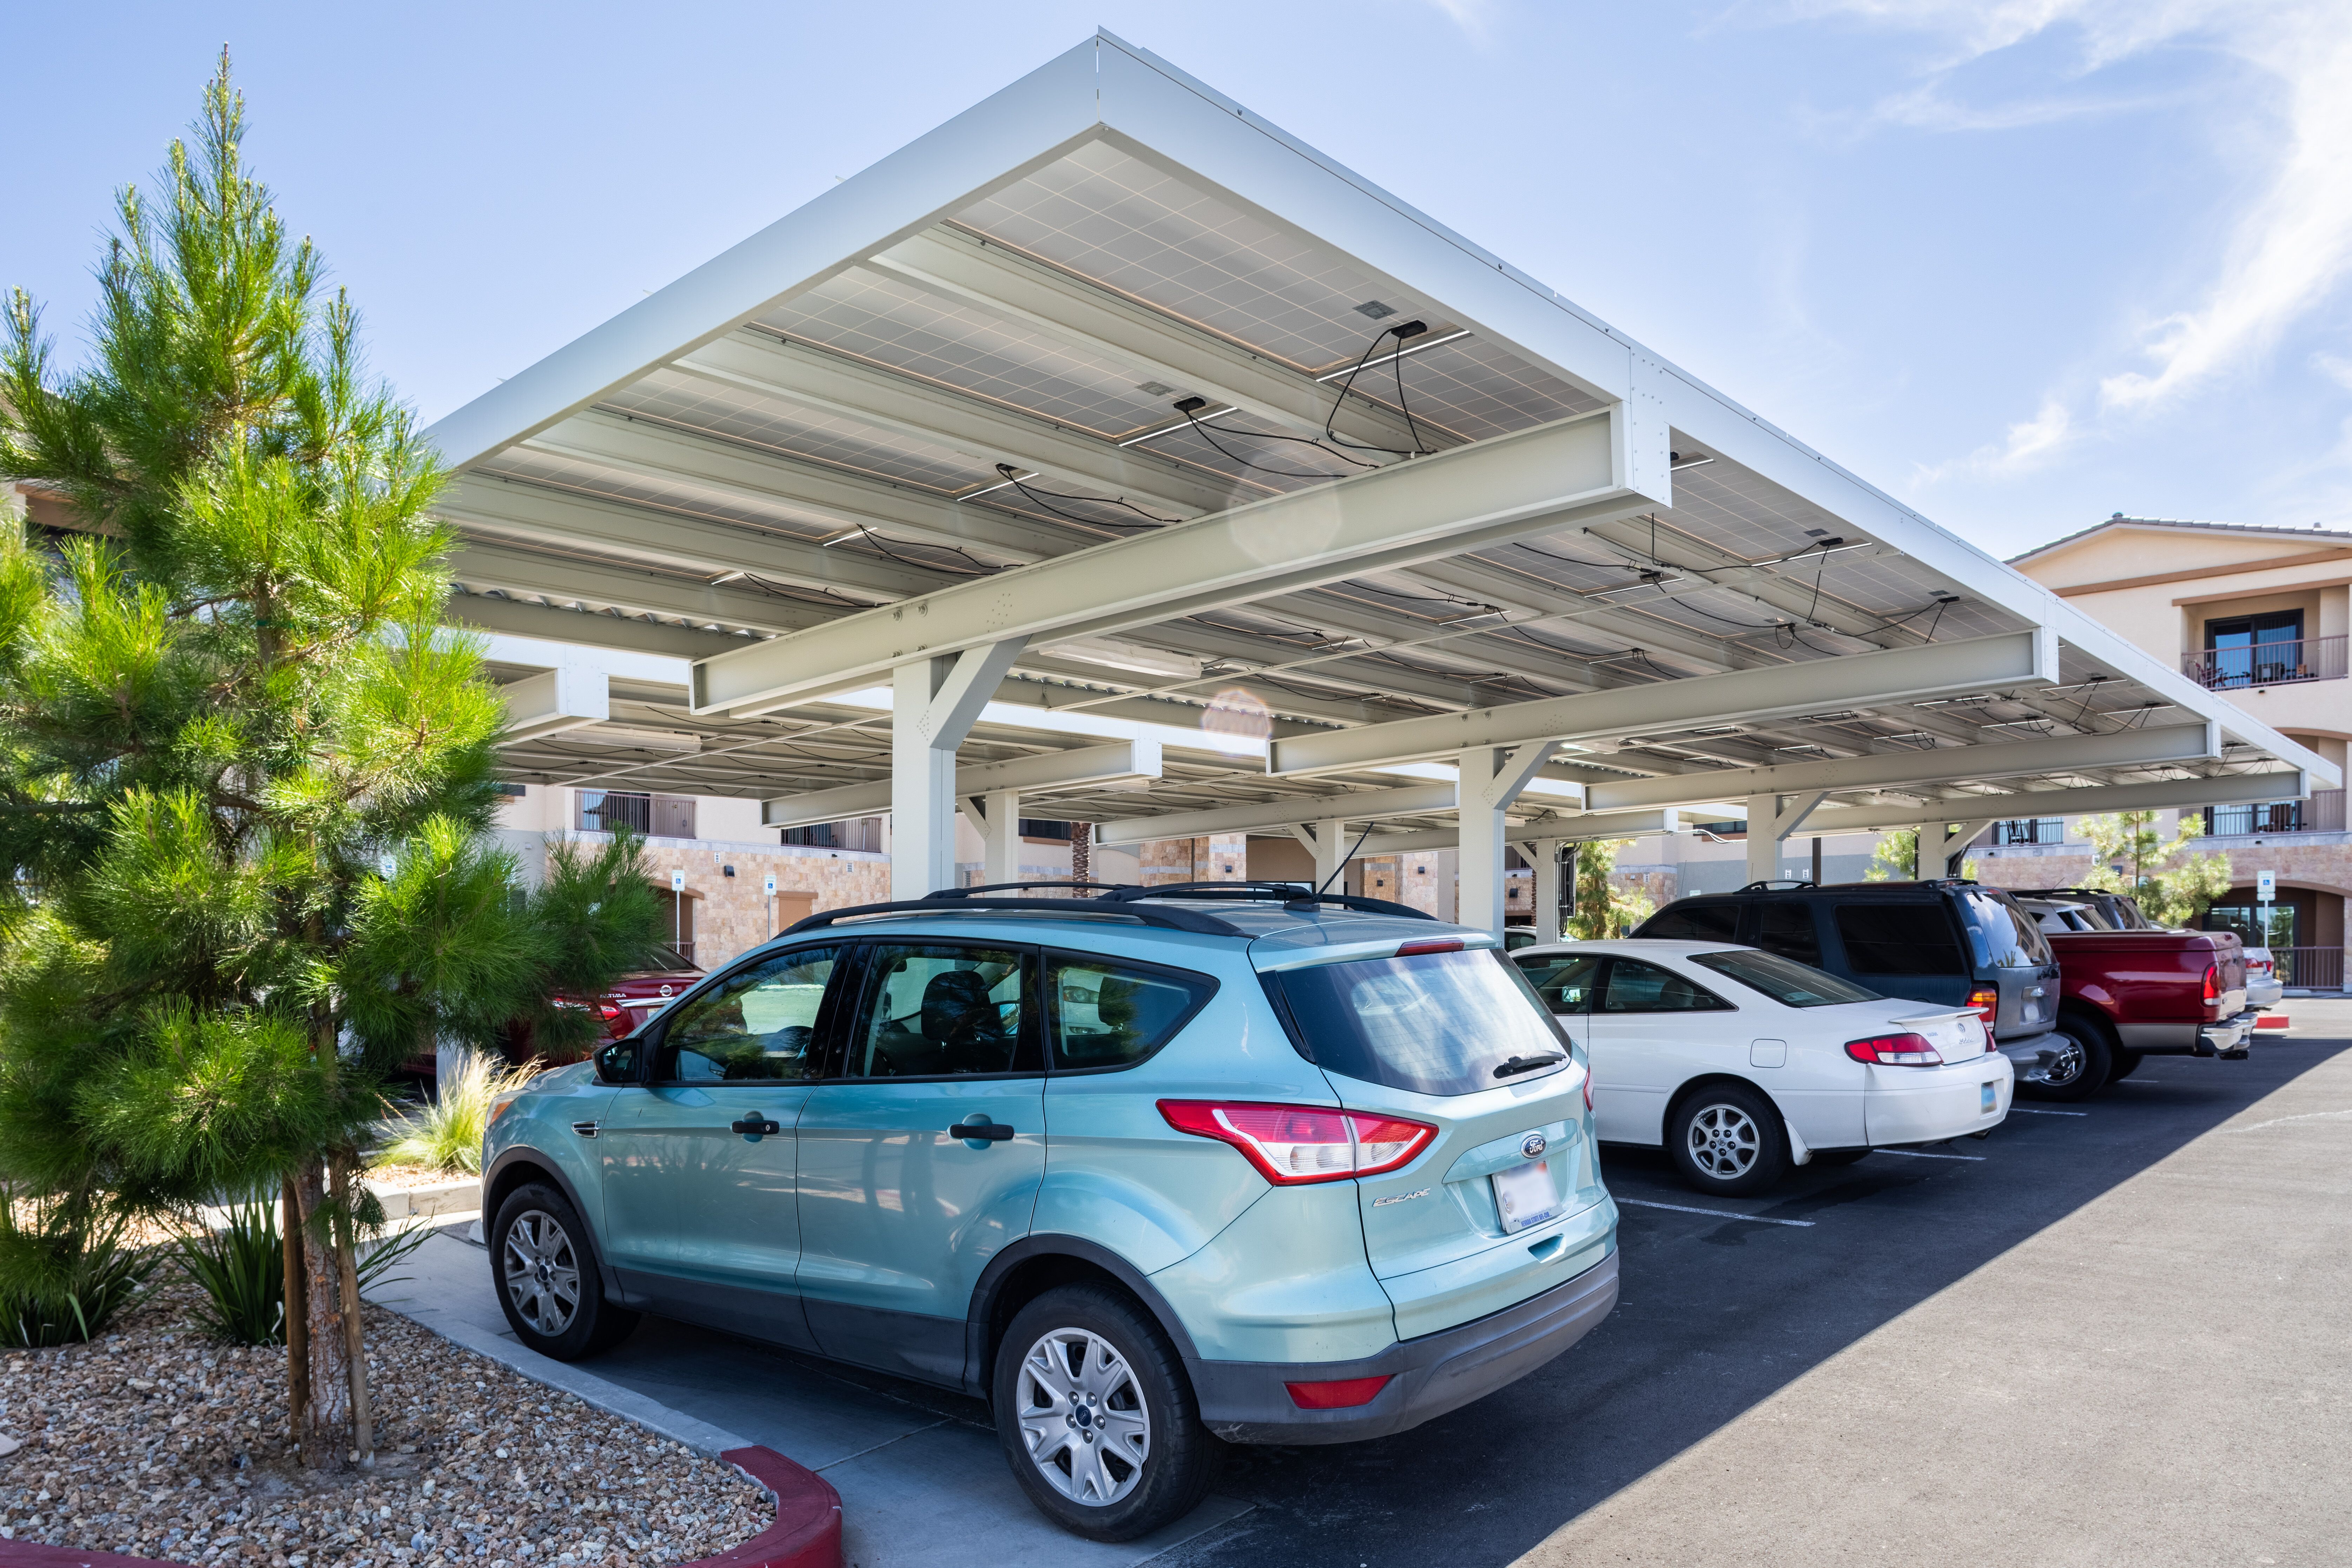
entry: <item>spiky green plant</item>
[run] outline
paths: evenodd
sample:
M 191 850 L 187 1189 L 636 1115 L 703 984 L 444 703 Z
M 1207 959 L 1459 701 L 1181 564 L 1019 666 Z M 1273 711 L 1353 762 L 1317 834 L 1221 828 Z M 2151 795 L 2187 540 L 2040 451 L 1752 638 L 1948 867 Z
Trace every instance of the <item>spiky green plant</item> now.
M 0 1347 L 42 1348 L 92 1340 L 135 1298 L 162 1260 L 159 1249 L 130 1241 L 126 1222 L 119 1218 L 91 1225 L 76 1223 L 57 1203 L 18 1197 L 0 1188 Z
M 485 1053 L 471 1053 L 457 1071 L 441 1076 L 432 1099 L 400 1117 L 392 1134 L 376 1155 L 375 1164 L 422 1166 L 440 1170 L 479 1175 L 483 1140 L 492 1103 L 499 1095 L 521 1088 L 534 1074 L 534 1067 L 506 1067 Z
M 174 1243 L 182 1270 L 205 1294 L 194 1312 L 200 1328 L 212 1338 L 236 1345 L 272 1345 L 285 1343 L 284 1249 L 276 1205 L 266 1195 L 255 1194 L 225 1207 L 220 1224 L 179 1236 Z M 431 1237 L 428 1228 L 415 1227 L 376 1236 L 357 1260 L 358 1282 L 362 1292 L 392 1277 L 389 1271 Z

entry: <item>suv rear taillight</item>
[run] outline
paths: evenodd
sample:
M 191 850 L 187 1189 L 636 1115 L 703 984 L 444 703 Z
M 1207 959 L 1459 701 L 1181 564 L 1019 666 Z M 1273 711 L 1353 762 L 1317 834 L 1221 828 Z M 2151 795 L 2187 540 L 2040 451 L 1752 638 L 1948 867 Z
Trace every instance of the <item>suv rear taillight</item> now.
M 2202 999 L 2210 1005 L 2219 1000 L 2221 995 L 2218 965 L 2209 964 L 2204 975 L 2202 988 Z
M 1226 1142 L 1238 1149 L 1275 1185 L 1299 1185 L 1381 1174 L 1407 1165 L 1436 1136 L 1436 1127 L 1396 1117 L 1315 1107 L 1265 1103 L 1162 1100 L 1157 1105 L 1169 1124 L 1181 1132 Z
M 1971 990 L 1964 1005 L 1975 1011 L 1989 1030 L 1997 1025 L 2000 997 L 1997 988 L 1980 987 Z
M 1845 1052 L 1852 1059 L 1866 1064 L 1904 1065 L 1938 1065 L 1944 1060 L 1931 1042 L 1918 1034 L 1906 1032 L 1850 1040 L 1844 1046 Z

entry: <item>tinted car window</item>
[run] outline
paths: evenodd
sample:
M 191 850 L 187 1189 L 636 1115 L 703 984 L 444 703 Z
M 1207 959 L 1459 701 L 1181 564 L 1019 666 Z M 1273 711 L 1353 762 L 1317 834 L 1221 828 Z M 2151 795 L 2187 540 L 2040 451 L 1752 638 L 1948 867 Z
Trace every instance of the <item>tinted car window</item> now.
M 819 1070 L 816 1030 L 821 1007 L 841 951 L 836 946 L 794 949 L 745 965 L 679 1003 L 663 1031 L 653 1075 L 654 1082 L 698 1083 L 770 1082 L 814 1077 Z
M 2011 898 L 1992 890 L 1970 887 L 1960 894 L 1964 907 L 1970 911 L 1972 930 L 1980 939 L 1979 959 L 1992 967 L 2011 967 L 2040 966 L 2051 962 L 2051 951 L 2039 927 Z
M 1637 930 L 1639 937 L 1731 942 L 1737 939 L 1739 907 L 1727 904 L 1675 904 L 1658 913 Z
M 1731 1010 L 1732 1005 L 1684 976 L 1649 963 L 1621 957 L 1612 961 L 1601 1010 L 1606 1013 Z
M 1949 915 L 1940 902 L 1905 904 L 1889 902 L 1836 905 L 1833 917 L 1852 970 L 1861 975 L 1966 976 L 1970 971 Z
M 1736 950 L 1693 955 L 1692 962 L 1747 986 L 1784 1005 L 1797 1009 L 1880 999 L 1879 994 L 1811 967 L 1775 954 L 1753 950 Z
M 1148 1057 L 1182 1027 L 1217 988 L 1210 977 L 1170 969 L 1140 967 L 1101 958 L 1055 955 L 1046 958 L 1047 991 L 1053 1001 L 1052 1054 L 1056 1071 L 1087 1071 L 1129 1066 Z
M 852 1033 L 846 1073 L 856 1078 L 927 1077 L 1041 1071 L 1042 1059 L 1032 956 L 1024 949 L 943 944 L 907 945 L 878 943 L 868 948 L 865 1001 Z
M 1568 1058 L 1567 1043 L 1519 972 L 1497 952 L 1476 950 L 1315 966 L 1275 972 L 1272 978 L 1307 1059 L 1333 1073 L 1431 1095 L 1457 1095 L 1542 1077 Z M 1555 1058 L 1539 1068 L 1496 1076 L 1497 1068 Z
M 1590 1009 L 1601 958 L 1590 953 L 1528 955 L 1514 960 L 1552 1013 L 1581 1013 Z
M 1757 931 L 1748 945 L 1806 965 L 1819 965 L 1822 955 L 1812 906 L 1803 901 L 1782 900 L 1765 903 L 1758 910 Z

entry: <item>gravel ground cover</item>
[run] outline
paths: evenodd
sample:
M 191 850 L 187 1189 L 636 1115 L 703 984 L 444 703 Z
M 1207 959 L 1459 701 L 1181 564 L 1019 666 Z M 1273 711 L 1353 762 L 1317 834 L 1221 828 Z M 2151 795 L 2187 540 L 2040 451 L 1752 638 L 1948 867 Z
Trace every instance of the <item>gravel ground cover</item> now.
M 268 1564 L 269 1568 L 422 1568 L 465 1563 L 471 1568 L 654 1568 L 717 1553 L 740 1544 L 774 1521 L 768 1494 L 736 1470 L 481 1358 L 385 1310 L 366 1311 L 379 1457 L 373 1471 L 320 1476 L 302 1469 L 286 1445 L 283 1350 L 225 1347 L 191 1327 L 193 1288 L 177 1279 L 161 1284 L 94 1344 L 0 1354 L 0 1432 L 20 1447 L 0 1458 L 0 1537 L 210 1564 Z

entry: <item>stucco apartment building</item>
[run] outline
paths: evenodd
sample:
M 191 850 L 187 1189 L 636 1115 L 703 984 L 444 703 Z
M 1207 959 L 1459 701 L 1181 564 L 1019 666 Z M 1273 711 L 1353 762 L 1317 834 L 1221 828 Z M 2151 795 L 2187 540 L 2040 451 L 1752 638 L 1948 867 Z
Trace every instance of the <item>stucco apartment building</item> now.
M 2352 628 L 2352 533 L 2125 517 L 2118 516 L 2013 559 L 2012 565 L 2208 687 L 2339 766 L 2352 737 L 2352 683 L 2347 683 L 2347 645 Z M 2236 883 L 2210 915 L 2208 924 L 2252 932 L 2258 873 L 2274 873 L 2278 896 L 2268 936 L 2294 986 L 2332 990 L 2344 983 L 2347 896 L 2352 896 L 2352 837 L 2347 837 L 2343 790 L 2330 790 L 2296 801 L 2205 811 L 2206 847 L 2228 854 Z M 2091 868 L 2090 849 L 2076 821 L 2048 821 L 2000 823 L 1974 852 L 1981 879 L 2010 886 L 2070 884 Z M 2179 814 L 2167 812 L 2158 824 L 2169 830 Z

